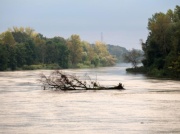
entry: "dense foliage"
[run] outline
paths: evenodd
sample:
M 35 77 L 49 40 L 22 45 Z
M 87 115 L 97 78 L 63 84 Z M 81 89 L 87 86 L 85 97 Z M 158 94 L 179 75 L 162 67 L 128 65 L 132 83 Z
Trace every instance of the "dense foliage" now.
M 78 35 L 72 35 L 69 39 L 65 39 L 61 37 L 46 38 L 41 34 L 36 33 L 33 29 L 28 27 L 26 28 L 22 27 L 18 28 L 19 27 L 14 27 L 0 34 L 0 70 L 14 70 L 18 69 L 51 68 L 59 68 L 82 67 L 88 67 L 107 66 L 114 65 L 116 60 L 112 55 L 110 55 L 105 44 L 98 42 L 92 45 L 87 42 L 82 41 Z
M 144 52 L 144 57 L 146 58 L 142 61 L 144 66 L 147 71 L 147 73 L 153 76 L 168 77 L 180 78 L 180 6 L 176 6 L 174 10 L 168 10 L 167 13 L 156 13 L 149 19 L 148 26 L 149 34 L 147 39 L 145 43 L 142 42 L 142 48 Z
M 137 69 L 139 62 L 140 64 L 143 57 L 143 54 L 141 50 L 135 49 L 131 49 L 133 50 L 130 50 L 126 53 L 123 55 L 124 59 L 124 61 L 125 61 L 132 64 L 133 68 L 136 69 Z
M 112 45 L 108 44 L 107 46 L 109 53 L 117 58 L 117 62 L 124 62 L 124 55 L 129 52 L 128 51 L 126 48 L 119 46 Z

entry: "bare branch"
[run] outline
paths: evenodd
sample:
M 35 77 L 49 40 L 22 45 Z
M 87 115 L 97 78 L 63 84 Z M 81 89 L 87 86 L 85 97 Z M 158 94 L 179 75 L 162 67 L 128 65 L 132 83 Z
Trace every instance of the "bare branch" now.
M 69 90 L 101 90 L 118 89 L 124 89 L 123 85 L 120 83 L 119 82 L 118 86 L 111 87 L 107 87 L 101 86 L 96 81 L 92 81 L 90 77 L 86 75 L 85 75 L 88 80 L 80 80 L 77 76 L 73 75 L 65 74 L 64 72 L 56 70 L 57 71 L 53 71 L 49 76 L 43 75 L 45 74 L 40 74 L 40 77 L 39 82 L 43 84 L 42 85 L 44 88 L 44 90 L 48 88 L 52 88 L 53 89 L 66 91 Z

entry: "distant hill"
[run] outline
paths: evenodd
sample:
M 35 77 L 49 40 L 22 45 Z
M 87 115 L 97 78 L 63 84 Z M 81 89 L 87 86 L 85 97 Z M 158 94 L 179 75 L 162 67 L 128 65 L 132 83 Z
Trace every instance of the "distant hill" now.
M 125 48 L 120 46 L 115 45 L 107 44 L 107 47 L 110 54 L 114 56 L 118 59 L 118 62 L 124 62 L 123 55 L 129 51 Z

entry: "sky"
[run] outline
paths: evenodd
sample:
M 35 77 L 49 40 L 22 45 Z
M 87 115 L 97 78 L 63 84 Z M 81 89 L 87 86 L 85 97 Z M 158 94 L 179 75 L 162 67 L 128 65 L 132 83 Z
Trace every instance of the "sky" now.
M 134 48 L 139 49 L 141 48 L 140 41 L 138 40 L 142 39 L 146 41 L 148 34 L 147 26 L 148 18 L 151 18 L 153 14 L 158 12 L 162 12 L 166 13 L 168 9 L 174 10 L 175 6 L 180 4 L 180 0 L 0 0 L 0 33 L 1 33 L 14 26 L 19 27 L 31 27 L 37 32 L 42 34 L 46 37 L 53 37 L 57 36 L 64 37 L 65 39 L 69 38 L 73 34 L 78 34 L 82 40 L 86 41 L 90 43 L 94 43 L 97 41 L 102 41 L 107 44 L 118 45 L 130 49 Z

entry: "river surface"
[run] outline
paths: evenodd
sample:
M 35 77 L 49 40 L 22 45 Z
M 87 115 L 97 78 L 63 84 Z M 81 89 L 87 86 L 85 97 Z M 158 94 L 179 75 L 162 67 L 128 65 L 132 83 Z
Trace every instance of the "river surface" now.
M 0 134 L 156 134 L 165 133 L 169 134 L 180 133 L 180 82 L 172 80 L 160 80 L 147 78 L 147 77 L 140 74 L 128 74 L 125 72 L 126 64 L 120 64 L 114 67 L 108 67 L 92 69 L 79 69 L 63 70 L 68 73 L 73 73 L 80 76 L 87 73 L 93 79 L 97 79 L 100 84 L 109 86 L 116 85 L 121 81 L 126 89 L 121 91 L 116 90 L 106 91 L 74 91 L 68 92 L 47 90 L 43 90 L 40 83 L 37 82 L 40 73 L 49 74 L 53 71 L 47 70 L 25 71 L 0 72 Z

